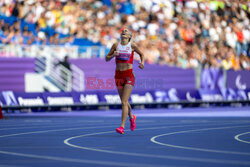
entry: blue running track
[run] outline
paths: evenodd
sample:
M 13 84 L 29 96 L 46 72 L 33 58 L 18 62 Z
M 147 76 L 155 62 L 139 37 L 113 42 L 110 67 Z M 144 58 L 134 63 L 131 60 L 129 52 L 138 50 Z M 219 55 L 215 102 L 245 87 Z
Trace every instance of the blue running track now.
M 134 112 L 137 116 L 135 131 L 131 132 L 129 126 L 129 121 L 127 122 L 124 135 L 117 134 L 115 130 L 120 124 L 120 110 L 104 111 L 66 112 L 47 113 L 5 114 L 5 119 L 0 121 L 0 167 L 109 167 L 113 166 L 138 167 L 245 167 L 250 166 L 250 107 L 244 108 L 234 108 L 180 109 L 176 110 L 172 109 L 150 110 L 135 110 Z

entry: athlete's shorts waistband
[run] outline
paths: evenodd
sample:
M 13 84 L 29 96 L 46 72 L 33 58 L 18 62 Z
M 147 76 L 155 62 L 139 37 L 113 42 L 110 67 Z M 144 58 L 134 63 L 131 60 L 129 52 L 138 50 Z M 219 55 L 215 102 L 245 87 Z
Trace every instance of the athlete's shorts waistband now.
M 118 78 L 125 77 L 134 77 L 133 73 L 133 69 L 129 69 L 124 71 L 116 70 L 115 75 L 116 79 L 118 76 Z
M 129 70 L 122 71 L 116 70 L 115 76 L 115 80 L 117 88 L 122 88 L 124 85 L 129 84 L 133 86 L 134 86 L 135 81 L 135 77 L 133 73 L 133 69 L 129 69 Z
M 133 70 L 134 69 L 129 69 L 128 70 L 120 71 L 122 70 L 117 70 L 115 71 L 121 73 L 132 72 Z

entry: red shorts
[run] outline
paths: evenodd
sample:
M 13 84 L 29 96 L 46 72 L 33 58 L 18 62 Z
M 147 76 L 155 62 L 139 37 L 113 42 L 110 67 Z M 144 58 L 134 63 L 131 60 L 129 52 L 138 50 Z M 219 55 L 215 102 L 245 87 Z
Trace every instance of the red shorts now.
M 125 86 L 125 84 L 129 84 L 133 86 L 134 86 L 135 80 L 134 73 L 133 75 L 133 70 L 131 69 L 123 71 L 121 71 L 117 70 L 115 74 L 115 81 L 117 88 L 118 88 L 122 87 L 121 88 Z

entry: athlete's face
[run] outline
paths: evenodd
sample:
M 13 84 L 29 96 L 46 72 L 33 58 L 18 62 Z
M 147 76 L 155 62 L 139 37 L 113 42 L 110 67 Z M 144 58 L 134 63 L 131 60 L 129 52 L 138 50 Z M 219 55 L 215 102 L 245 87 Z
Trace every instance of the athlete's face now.
M 123 29 L 121 33 L 121 38 L 126 38 L 127 39 L 131 38 L 131 37 L 130 33 L 128 29 Z

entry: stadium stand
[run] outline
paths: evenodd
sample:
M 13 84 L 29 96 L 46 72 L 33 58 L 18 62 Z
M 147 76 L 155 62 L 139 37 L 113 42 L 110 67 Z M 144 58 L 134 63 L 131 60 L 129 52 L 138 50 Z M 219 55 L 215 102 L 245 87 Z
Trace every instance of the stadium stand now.
M 2 3 L 1 8 L 1 25 L 2 43 L 15 43 L 16 39 L 14 34 L 21 33 L 24 43 L 34 44 L 84 45 L 102 45 L 110 47 L 113 42 L 119 38 L 119 30 L 124 26 L 131 28 L 134 32 L 136 40 L 146 55 L 148 63 L 160 63 L 178 66 L 184 68 L 191 68 L 196 67 L 200 64 L 205 64 L 213 67 L 239 70 L 249 69 L 249 22 L 246 1 L 238 0 L 231 3 L 228 1 L 204 1 L 198 2 L 193 0 L 187 1 L 149 1 L 143 3 L 143 0 L 133 1 L 124 1 L 122 0 L 114 1 L 111 6 L 109 1 L 67 1 L 66 3 L 58 1 L 36 1 L 32 0 L 24 1 L 21 0 L 17 1 L 7 1 Z

